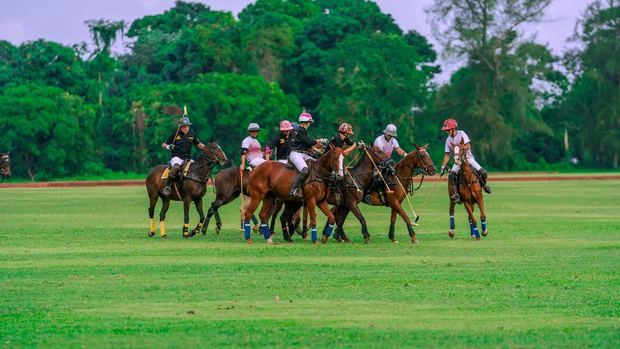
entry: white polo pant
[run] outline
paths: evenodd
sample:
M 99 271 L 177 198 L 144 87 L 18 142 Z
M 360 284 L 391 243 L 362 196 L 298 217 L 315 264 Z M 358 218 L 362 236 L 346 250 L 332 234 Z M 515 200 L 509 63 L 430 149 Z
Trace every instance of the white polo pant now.
M 303 169 L 307 167 L 307 165 L 306 160 L 310 159 L 314 159 L 311 156 L 306 154 L 294 151 L 293 150 L 289 156 L 289 158 L 294 165 L 300 173 Z

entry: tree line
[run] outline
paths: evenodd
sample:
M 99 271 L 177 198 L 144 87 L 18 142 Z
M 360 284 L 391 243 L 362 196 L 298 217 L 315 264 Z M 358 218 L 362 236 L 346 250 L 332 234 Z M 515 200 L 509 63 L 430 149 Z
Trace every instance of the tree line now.
M 569 158 L 585 167 L 617 168 L 620 151 L 620 66 L 620 7 L 617 0 L 598 0 L 591 3 L 576 26 L 572 40 L 575 48 L 558 58 L 548 48 L 525 37 L 522 26 L 540 23 L 550 0 L 436 0 L 427 11 L 435 37 L 442 43 L 442 56 L 464 62 L 446 84 L 436 85 L 433 78 L 441 71 L 436 50 L 421 33 L 403 30 L 371 0 L 256 0 L 234 17 L 230 12 L 214 11 L 204 4 L 179 1 L 164 13 L 142 17 L 130 23 L 100 19 L 86 21 L 93 44 L 78 43 L 70 47 L 46 40 L 29 41 L 17 46 L 0 40 L 0 151 L 11 150 L 15 175 L 34 180 L 81 175 L 97 175 L 111 171 L 142 173 L 168 158 L 159 145 L 173 129 L 184 104 L 201 140 L 216 139 L 230 155 L 236 154 L 249 122 L 259 122 L 264 129 L 260 139 L 266 142 L 282 119 L 294 120 L 303 108 L 311 112 L 317 121 L 311 135 L 330 137 L 341 122 L 351 122 L 359 139 L 372 140 L 388 122 L 399 125 L 399 143 L 409 149 L 417 144 L 431 143 L 430 152 L 440 158 L 445 137 L 439 130 L 443 118 L 455 117 L 472 138 L 477 158 L 489 168 L 503 170 L 565 167 Z M 112 54 L 111 47 L 121 39 L 128 47 L 121 55 Z

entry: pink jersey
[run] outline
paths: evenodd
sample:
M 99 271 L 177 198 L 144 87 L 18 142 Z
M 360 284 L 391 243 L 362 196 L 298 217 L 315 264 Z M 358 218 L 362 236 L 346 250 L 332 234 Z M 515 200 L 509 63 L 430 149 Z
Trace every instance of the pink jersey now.
M 241 146 L 242 150 L 246 155 L 246 160 L 248 163 L 258 158 L 263 158 L 263 154 L 261 146 L 257 139 L 247 136 L 243 141 Z

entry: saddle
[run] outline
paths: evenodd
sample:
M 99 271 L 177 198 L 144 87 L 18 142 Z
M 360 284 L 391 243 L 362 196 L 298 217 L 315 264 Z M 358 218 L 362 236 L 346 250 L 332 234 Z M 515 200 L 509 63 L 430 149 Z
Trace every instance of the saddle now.
M 179 179 L 179 181 L 188 176 L 189 171 L 191 166 L 194 162 L 194 160 L 190 159 L 184 161 L 181 165 L 182 169 L 179 173 L 178 181 Z M 161 179 L 166 179 L 169 177 L 170 167 L 169 165 L 164 171 L 162 174 Z

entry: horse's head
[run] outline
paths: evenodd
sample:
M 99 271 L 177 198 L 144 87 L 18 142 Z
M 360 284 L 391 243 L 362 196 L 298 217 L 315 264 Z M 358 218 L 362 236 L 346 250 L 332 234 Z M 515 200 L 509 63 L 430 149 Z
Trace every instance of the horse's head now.
M 203 156 L 211 163 L 217 163 L 221 165 L 227 164 L 228 160 L 226 155 L 218 144 L 213 141 L 209 141 L 202 150 Z
M 454 161 L 456 165 L 462 168 L 465 167 L 469 167 L 469 164 L 467 160 L 467 155 L 466 157 L 467 150 L 465 149 L 463 140 L 461 138 L 461 141 L 459 145 L 454 146 Z
M 337 180 L 341 180 L 344 179 L 344 156 L 343 151 L 340 147 L 335 147 L 327 152 L 317 160 L 316 166 L 319 166 L 319 170 L 325 173 L 329 173 L 334 174 Z
M 434 175 L 436 172 L 436 168 L 430 156 L 427 151 L 428 144 L 421 146 L 415 145 L 416 150 L 409 153 L 402 161 L 406 164 L 411 167 L 416 171 L 424 175 Z
M 9 178 L 11 175 L 10 162 L 10 158 L 8 153 L 0 153 L 0 175 L 4 178 Z

